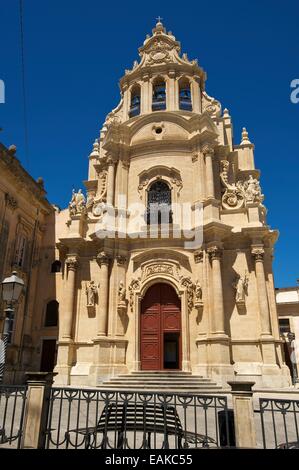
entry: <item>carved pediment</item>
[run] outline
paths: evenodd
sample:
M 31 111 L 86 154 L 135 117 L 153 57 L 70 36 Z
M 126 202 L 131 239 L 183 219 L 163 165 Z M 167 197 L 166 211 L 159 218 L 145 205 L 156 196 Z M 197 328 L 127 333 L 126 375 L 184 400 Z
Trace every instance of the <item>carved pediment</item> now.
M 149 278 L 153 276 L 156 277 L 160 274 L 172 277 L 177 280 L 181 279 L 180 278 L 180 267 L 178 263 L 174 262 L 167 262 L 162 259 L 158 259 L 153 262 L 143 264 L 141 267 L 142 274 L 141 277 L 142 282 Z

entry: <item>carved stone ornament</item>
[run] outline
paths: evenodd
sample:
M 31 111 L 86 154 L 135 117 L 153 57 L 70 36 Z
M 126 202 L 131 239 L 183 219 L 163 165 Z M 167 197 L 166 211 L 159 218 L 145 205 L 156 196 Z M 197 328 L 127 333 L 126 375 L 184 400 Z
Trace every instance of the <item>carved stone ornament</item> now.
M 211 145 L 207 144 L 205 144 L 202 148 L 201 150 L 204 156 L 209 156 L 213 157 L 214 153 L 214 149 Z
M 202 92 L 203 104 L 203 111 L 205 111 L 213 117 L 220 116 L 221 114 L 221 105 L 219 101 L 214 98 L 210 96 L 204 91 Z
M 98 189 L 97 191 L 98 195 L 93 194 L 89 199 L 88 197 L 87 206 L 87 210 L 91 210 L 93 215 L 97 217 L 103 215 L 105 211 L 107 196 L 107 174 L 108 174 L 106 170 L 103 170 L 100 174 L 98 178 Z
M 180 173 L 177 169 L 173 168 L 169 168 L 165 166 L 156 166 L 147 170 L 143 171 L 139 176 L 139 181 L 138 190 L 141 200 L 144 195 L 143 193 L 145 188 L 154 180 L 159 180 L 163 179 L 168 180 L 171 184 L 175 192 L 175 188 L 178 196 L 183 186 L 183 185 Z
M 134 297 L 135 291 L 139 290 L 140 288 L 140 279 L 133 279 L 130 284 L 129 287 L 129 302 L 131 311 L 133 312 L 134 306 Z
M 203 260 L 203 254 L 204 254 L 202 250 L 198 250 L 200 251 L 196 251 L 194 254 L 194 259 L 196 264 L 202 262 Z
M 190 314 L 194 304 L 194 291 L 195 287 L 190 277 L 182 277 L 181 280 L 181 285 L 185 287 L 186 289 L 187 294 L 187 298 L 188 310 Z
M 224 209 L 239 209 L 245 206 L 250 203 L 255 203 L 262 204 L 264 197 L 262 194 L 260 184 L 258 180 L 251 175 L 249 175 L 249 179 L 245 182 L 239 181 L 235 184 L 235 183 L 230 184 L 228 181 L 229 163 L 227 160 L 221 160 L 221 170 L 220 177 L 222 184 L 224 188 L 224 192 L 222 196 L 222 205 Z
M 168 262 L 161 260 L 157 259 L 157 261 L 142 266 L 142 273 L 141 277 L 142 281 L 144 281 L 148 278 L 152 276 L 156 276 L 158 274 L 164 274 L 172 277 L 178 281 L 180 280 L 180 276 L 179 272 L 180 268 L 177 264 L 172 262 Z
M 86 213 L 86 200 L 84 194 L 83 194 L 81 189 L 78 189 L 80 190 L 76 193 L 74 189 L 72 192 L 72 198 L 69 204 L 69 212 L 71 217 L 74 216 L 81 215 Z
M 222 249 L 217 246 L 212 246 L 207 249 L 208 255 L 209 253 L 210 258 L 212 261 L 217 259 L 219 260 L 221 258 L 222 254 Z
M 121 255 L 117 255 L 116 258 L 118 267 L 119 266 L 124 266 L 126 262 L 127 258 L 125 256 Z
M 104 265 L 108 265 L 109 263 L 110 258 L 108 254 L 105 252 L 103 251 L 97 254 L 97 260 L 101 266 L 103 263 Z
M 78 260 L 76 256 L 68 256 L 65 262 L 69 270 L 76 270 L 78 266 Z
M 5 199 L 7 207 L 14 211 L 16 209 L 18 205 L 17 201 L 13 196 L 8 193 L 5 194 Z
M 253 248 L 251 252 L 253 257 L 254 257 L 255 261 L 263 261 L 264 257 L 264 253 L 265 253 L 264 249 L 262 247 L 260 248 Z

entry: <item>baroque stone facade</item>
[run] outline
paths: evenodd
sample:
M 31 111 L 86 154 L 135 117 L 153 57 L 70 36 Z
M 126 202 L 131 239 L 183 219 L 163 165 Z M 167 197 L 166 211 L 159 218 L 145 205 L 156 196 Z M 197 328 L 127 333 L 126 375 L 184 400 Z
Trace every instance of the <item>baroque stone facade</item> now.
M 144 348 L 141 316 L 151 308 L 143 302 L 146 292 L 158 283 L 171 286 L 180 303 L 180 320 L 175 332 L 180 355 L 174 367 L 212 378 L 223 384 L 235 378 L 253 380 L 258 387 L 284 387 L 290 384 L 289 370 L 284 363 L 278 325 L 272 269 L 272 252 L 278 233 L 268 227 L 259 179 L 260 175 L 254 164 L 254 146 L 243 128 L 241 144 L 234 144 L 231 118 L 227 109 L 222 110 L 220 102 L 205 92 L 206 74 L 198 62 L 181 53 L 180 43 L 159 21 L 139 51 L 140 58 L 120 80 L 121 102 L 107 117 L 89 158 L 89 174 L 86 183 L 86 199 L 81 191 L 73 193 L 69 208 L 56 214 L 56 246 L 63 271 L 57 279 L 57 299 L 60 306 L 56 384 L 97 385 L 107 377 L 144 368 L 143 355 L 155 361 L 155 339 Z M 158 202 L 158 217 L 150 224 L 149 202 Z M 159 354 L 165 354 L 166 343 L 160 338 L 161 349 Z M 168 224 L 163 224 L 164 208 L 170 209 L 166 216 Z M 183 219 L 188 210 L 190 214 L 189 224 Z M 144 211 L 136 215 L 136 210 L 144 204 Z

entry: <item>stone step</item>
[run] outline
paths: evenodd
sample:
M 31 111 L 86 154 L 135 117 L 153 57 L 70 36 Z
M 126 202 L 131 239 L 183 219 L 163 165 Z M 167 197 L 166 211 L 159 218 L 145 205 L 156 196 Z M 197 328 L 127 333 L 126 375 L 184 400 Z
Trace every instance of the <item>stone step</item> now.
M 146 381 L 155 380 L 179 380 L 183 381 L 196 380 L 210 380 L 204 377 L 194 377 L 170 376 L 146 376 L 148 375 L 142 376 L 133 376 L 129 375 L 127 376 L 115 376 L 110 378 L 112 379 L 119 378 L 122 380 L 148 380 Z
M 177 385 L 181 384 L 183 385 L 187 383 L 191 385 L 203 384 L 214 383 L 209 379 L 189 379 L 188 381 L 176 378 L 169 379 L 159 378 L 147 379 L 149 378 L 140 378 L 136 379 L 132 378 L 128 378 L 124 379 L 124 378 L 115 377 L 103 382 L 104 384 L 113 383 L 122 383 L 135 384 L 133 383 L 140 384 L 170 384 Z
M 129 373 L 131 374 L 121 374 L 124 375 L 171 375 L 190 376 L 194 376 L 191 372 L 187 371 L 171 370 L 158 371 L 154 370 L 144 370 L 140 371 L 133 371 Z
M 222 386 L 212 385 L 204 385 L 195 387 L 193 386 L 191 387 L 187 385 L 185 386 L 176 386 L 174 387 L 170 385 L 165 385 L 157 387 L 153 387 L 131 385 L 112 385 L 98 385 L 96 390 L 105 391 L 121 391 L 125 393 L 129 391 L 136 392 L 140 391 L 149 392 L 157 392 L 155 393 L 163 392 L 167 392 L 178 393 L 182 392 L 187 393 L 195 393 L 203 391 L 203 392 L 207 391 L 222 390 Z

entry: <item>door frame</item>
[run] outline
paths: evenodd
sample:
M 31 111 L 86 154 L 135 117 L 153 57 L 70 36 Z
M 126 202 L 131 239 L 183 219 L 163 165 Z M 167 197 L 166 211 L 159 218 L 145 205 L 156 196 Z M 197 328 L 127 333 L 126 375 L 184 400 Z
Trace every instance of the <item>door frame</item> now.
M 139 288 L 134 290 L 132 294 L 132 303 L 135 307 L 135 352 L 134 350 L 135 359 L 132 365 L 132 371 L 140 371 L 141 369 L 140 345 L 141 335 L 141 301 L 149 287 L 157 283 L 165 283 L 174 288 L 181 301 L 181 371 L 191 371 L 190 348 L 189 318 L 188 303 L 188 295 L 187 288 L 181 284 L 175 279 L 169 275 L 165 274 L 147 280 L 141 284 L 139 281 Z

